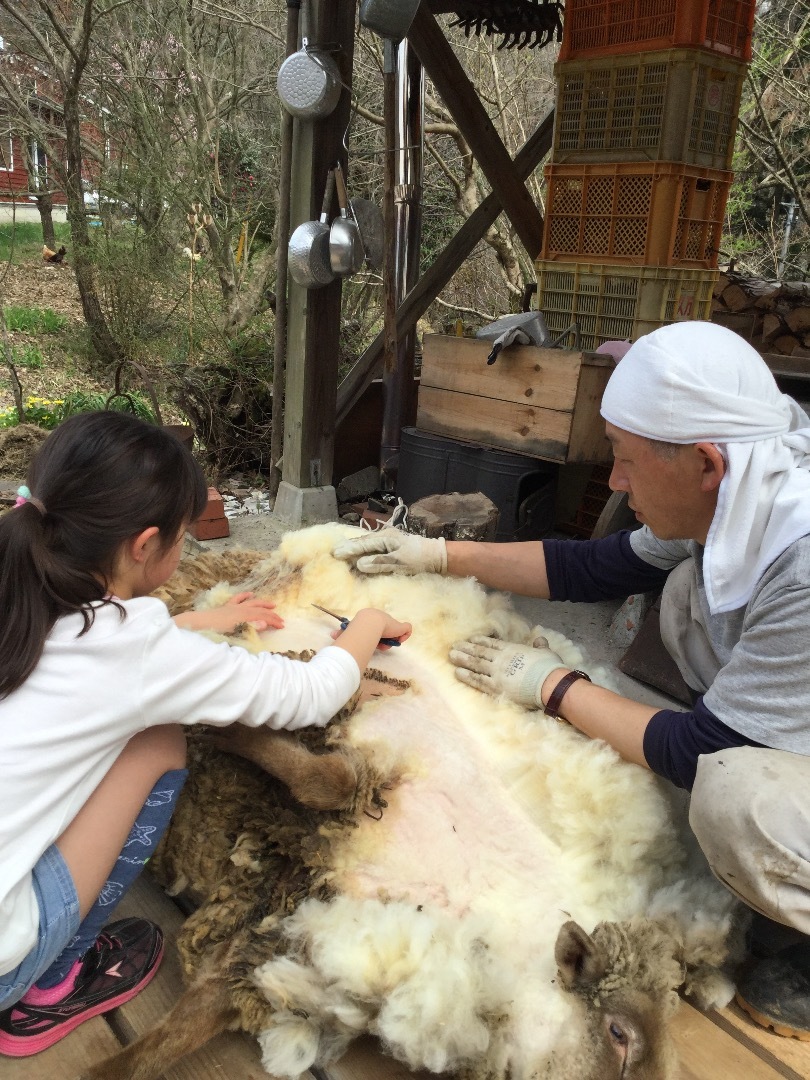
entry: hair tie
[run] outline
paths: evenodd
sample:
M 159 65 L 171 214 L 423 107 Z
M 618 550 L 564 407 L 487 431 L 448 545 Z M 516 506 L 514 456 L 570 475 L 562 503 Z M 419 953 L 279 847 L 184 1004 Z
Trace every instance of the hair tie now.
M 17 490 L 17 498 L 15 502 L 15 508 L 23 505 L 29 503 L 35 506 L 42 516 L 45 516 L 46 510 L 43 502 L 39 499 L 31 495 L 30 489 L 25 485 L 21 485 Z

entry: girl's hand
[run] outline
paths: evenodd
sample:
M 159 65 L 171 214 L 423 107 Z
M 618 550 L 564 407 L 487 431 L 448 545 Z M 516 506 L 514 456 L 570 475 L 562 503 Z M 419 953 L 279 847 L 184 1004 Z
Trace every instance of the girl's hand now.
M 365 628 L 376 623 L 380 626 L 377 642 L 374 647 L 378 651 L 388 651 L 392 646 L 379 643 L 384 638 L 392 638 L 404 643 L 411 635 L 413 629 L 410 623 L 399 621 L 382 610 L 368 608 L 360 610 L 349 623 L 345 631 L 341 630 L 333 631 L 330 635 L 336 640 L 341 638 L 343 634 L 355 628 L 359 631 L 361 627 Z
M 275 604 L 268 600 L 255 599 L 253 592 L 244 592 L 235 595 L 221 607 L 204 611 L 187 612 L 175 617 L 174 621 L 179 627 L 195 630 L 210 630 L 221 633 L 229 633 L 241 624 L 247 623 L 260 631 L 272 628 L 279 629 L 284 627 L 284 621 L 275 611 Z

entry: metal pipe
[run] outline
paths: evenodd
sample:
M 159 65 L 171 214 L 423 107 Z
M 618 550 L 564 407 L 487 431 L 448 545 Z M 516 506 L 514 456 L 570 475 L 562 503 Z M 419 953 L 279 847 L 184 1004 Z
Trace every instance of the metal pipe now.
M 421 239 L 423 174 L 424 168 L 424 69 L 406 39 L 389 50 L 395 58 L 395 90 L 393 132 L 393 255 L 394 265 L 392 302 L 395 310 L 418 281 Z M 412 401 L 416 333 L 414 329 L 401 339 L 391 338 L 386 353 L 383 377 L 384 407 L 380 465 L 382 490 L 393 490 L 398 468 L 403 417 Z

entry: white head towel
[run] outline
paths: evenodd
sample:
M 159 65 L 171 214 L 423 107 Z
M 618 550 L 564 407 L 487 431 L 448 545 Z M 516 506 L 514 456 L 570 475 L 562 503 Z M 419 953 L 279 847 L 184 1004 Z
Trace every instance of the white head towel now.
M 745 605 L 766 568 L 795 540 L 810 533 L 810 419 L 794 400 L 780 392 L 763 358 L 736 333 L 714 324 L 694 321 L 663 327 L 639 339 L 621 360 L 608 383 L 600 409 L 604 418 L 616 427 L 652 439 L 684 444 L 709 441 L 720 446 L 728 466 L 720 486 L 717 506 L 707 539 L 704 557 L 704 579 L 711 613 L 730 611 Z

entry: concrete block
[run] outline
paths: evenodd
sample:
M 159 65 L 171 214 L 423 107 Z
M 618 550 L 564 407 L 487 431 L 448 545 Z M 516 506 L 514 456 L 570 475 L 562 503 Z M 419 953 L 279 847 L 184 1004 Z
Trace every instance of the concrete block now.
M 338 520 L 338 513 L 336 493 L 333 486 L 306 488 L 298 488 L 282 480 L 277 493 L 274 508 L 274 515 L 290 527 L 295 528 L 307 525 Z

